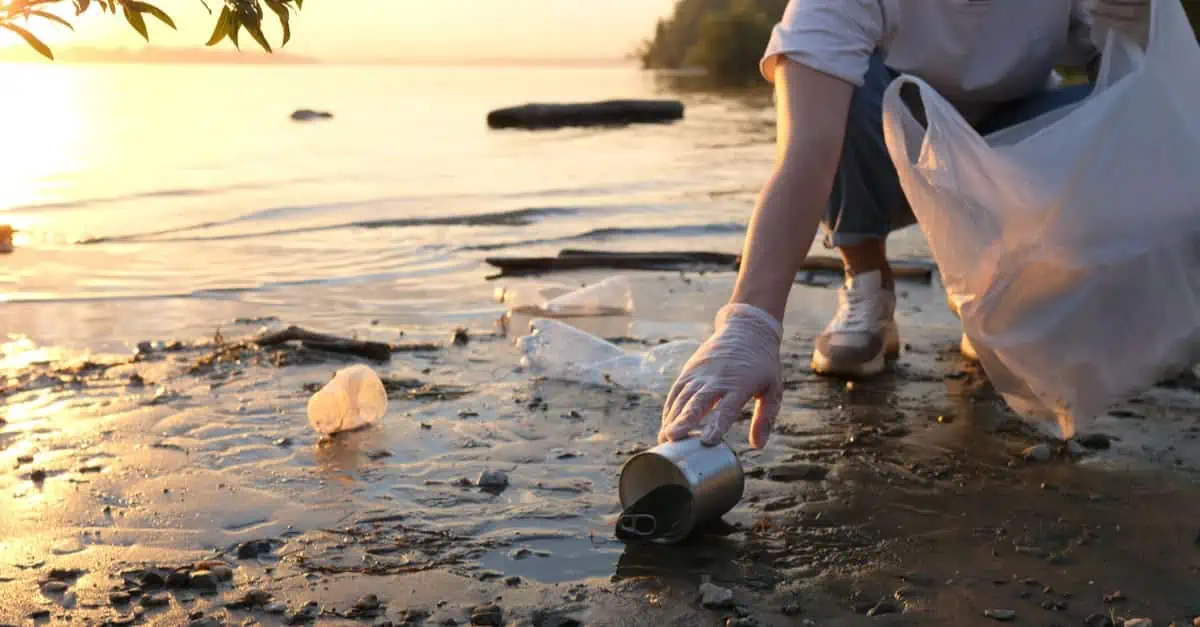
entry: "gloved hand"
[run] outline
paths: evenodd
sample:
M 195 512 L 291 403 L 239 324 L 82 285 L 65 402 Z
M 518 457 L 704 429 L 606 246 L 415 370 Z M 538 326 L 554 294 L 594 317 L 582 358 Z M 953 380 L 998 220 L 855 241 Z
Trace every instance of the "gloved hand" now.
M 730 304 L 722 308 L 716 317 L 714 333 L 690 358 L 670 391 L 663 409 L 659 443 L 684 439 L 703 422 L 702 441 L 708 445 L 716 445 L 728 431 L 739 415 L 743 406 L 752 398 L 757 399 L 750 435 L 750 444 L 756 448 L 764 447 L 779 410 L 782 396 L 779 350 L 783 327 L 771 314 L 759 308 L 744 304 Z
M 1123 33 L 1144 47 L 1148 44 L 1151 12 L 1151 0 L 1093 0 L 1091 12 L 1094 26 L 1116 30 Z

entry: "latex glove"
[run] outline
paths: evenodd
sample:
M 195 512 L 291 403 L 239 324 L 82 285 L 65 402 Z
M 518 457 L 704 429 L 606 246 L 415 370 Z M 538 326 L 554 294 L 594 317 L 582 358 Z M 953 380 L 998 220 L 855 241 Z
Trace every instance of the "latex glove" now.
M 704 423 L 701 439 L 707 446 L 719 443 L 740 414 L 742 408 L 752 397 L 757 399 L 750 435 L 750 444 L 756 448 L 764 447 L 779 410 L 782 396 L 779 350 L 782 332 L 781 324 L 766 310 L 743 304 L 730 304 L 722 308 L 716 317 L 714 333 L 689 359 L 668 395 L 663 409 L 659 443 L 682 440 Z
M 1116 30 L 1123 33 L 1144 47 L 1148 44 L 1151 12 L 1151 0 L 1093 0 L 1091 12 L 1094 26 Z

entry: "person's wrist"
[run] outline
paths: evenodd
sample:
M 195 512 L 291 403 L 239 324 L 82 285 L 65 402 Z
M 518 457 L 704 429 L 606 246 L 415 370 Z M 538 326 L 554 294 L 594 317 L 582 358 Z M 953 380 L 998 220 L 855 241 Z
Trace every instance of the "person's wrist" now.
M 721 308 L 718 312 L 716 318 L 716 328 L 724 327 L 737 319 L 765 329 L 772 335 L 777 343 L 782 342 L 782 322 L 768 311 L 757 306 L 745 303 L 731 302 Z

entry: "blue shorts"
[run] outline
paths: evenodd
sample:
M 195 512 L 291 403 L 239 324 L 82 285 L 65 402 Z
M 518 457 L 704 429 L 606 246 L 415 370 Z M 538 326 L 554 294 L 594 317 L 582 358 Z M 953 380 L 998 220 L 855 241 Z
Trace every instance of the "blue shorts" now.
M 883 64 L 881 55 L 876 54 L 872 59 L 863 85 L 855 90 L 851 101 L 843 149 L 823 225 L 827 233 L 826 245 L 834 247 L 852 246 L 870 239 L 885 239 L 890 232 L 915 224 L 915 219 L 902 189 L 885 143 L 882 122 L 882 99 L 886 88 L 897 74 Z M 1062 107 L 1077 103 L 1089 94 L 1092 86 L 1085 84 L 1045 90 L 1001 106 L 974 127 L 985 134 L 1009 127 Z

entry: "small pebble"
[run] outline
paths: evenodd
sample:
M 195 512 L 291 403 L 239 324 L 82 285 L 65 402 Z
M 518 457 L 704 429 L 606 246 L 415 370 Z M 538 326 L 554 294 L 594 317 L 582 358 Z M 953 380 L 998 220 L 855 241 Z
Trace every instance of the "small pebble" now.
M 1077 436 L 1075 439 L 1079 444 L 1087 448 L 1099 450 L 1104 450 L 1110 448 L 1111 444 L 1111 439 L 1108 435 L 1101 433 L 1090 433 Z
M 499 627 L 503 625 L 503 612 L 501 608 L 492 604 L 476 607 L 471 610 L 471 625 L 482 626 Z
M 729 589 L 720 587 L 710 583 L 705 583 L 700 586 L 699 591 L 701 597 L 700 602 L 701 606 L 708 609 L 723 609 L 733 607 L 733 592 Z
M 141 606 L 148 608 L 152 608 L 161 607 L 169 605 L 169 599 L 166 594 L 160 593 L 155 593 L 149 595 L 143 596 L 140 601 Z
M 189 583 L 190 587 L 199 590 L 204 590 L 209 591 L 217 589 L 219 580 L 216 574 L 211 571 L 205 570 L 192 571 L 189 578 Z
M 1107 614 L 1098 613 L 1094 613 L 1089 615 L 1084 619 L 1083 624 L 1087 627 L 1115 627 L 1113 621 Z
M 505 578 L 505 584 L 511 587 L 519 586 L 522 582 L 521 577 L 513 575 Z
M 1022 453 L 1022 458 L 1028 461 L 1042 462 L 1047 461 L 1051 458 L 1052 451 L 1048 444 L 1042 443 L 1026 448 Z
M 480 473 L 475 483 L 476 486 L 481 488 L 500 489 L 506 488 L 509 484 L 509 479 L 506 472 L 499 470 L 488 470 Z
M 1016 617 L 1016 611 L 1005 609 L 988 609 L 984 611 L 984 616 L 1002 622 L 1008 622 L 1014 620 Z
M 169 573 L 166 578 L 166 585 L 170 588 L 187 588 L 190 584 L 190 580 L 191 570 L 186 568 L 181 568 Z
M 58 594 L 64 592 L 70 588 L 68 584 L 62 581 L 58 581 L 49 581 L 42 584 L 41 588 L 44 593 L 53 594 Z
M 1122 627 L 1153 627 L 1152 620 L 1147 618 L 1132 618 L 1130 619 L 1125 619 L 1123 623 Z

